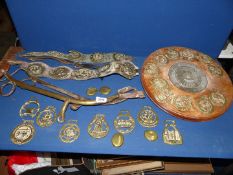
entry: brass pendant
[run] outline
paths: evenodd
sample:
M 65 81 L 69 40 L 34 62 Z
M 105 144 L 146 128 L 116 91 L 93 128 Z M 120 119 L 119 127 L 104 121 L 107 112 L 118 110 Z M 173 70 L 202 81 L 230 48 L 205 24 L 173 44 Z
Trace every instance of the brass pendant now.
M 120 133 L 125 134 L 129 133 L 133 130 L 135 126 L 135 122 L 129 111 L 126 111 L 122 110 L 118 115 L 114 121 L 114 126 L 116 130 Z
M 36 122 L 40 127 L 48 127 L 52 125 L 56 120 L 56 108 L 53 106 L 48 106 L 48 107 L 39 113 L 37 117 Z
M 87 95 L 92 96 L 96 94 L 98 90 L 96 89 L 98 88 L 93 87 L 89 87 L 86 92 Z
M 33 97 L 31 97 L 28 101 L 24 103 L 20 109 L 19 113 L 20 117 L 32 117 L 32 118 L 36 116 L 40 109 L 40 105 L 37 99 Z
M 144 106 L 142 110 L 138 113 L 138 118 L 137 118 L 140 124 L 144 127 L 155 127 L 158 123 L 158 116 L 154 110 L 153 111 L 152 107 L 148 106 Z
M 158 138 L 158 136 L 156 132 L 152 130 L 147 130 L 144 132 L 144 136 L 147 140 L 152 141 L 156 141 Z
M 101 94 L 108 95 L 111 91 L 112 90 L 108 87 L 106 86 L 102 86 L 104 87 L 101 87 L 99 91 L 100 91 Z
M 124 142 L 124 138 L 123 134 L 119 133 L 117 133 L 113 135 L 112 140 L 112 145 L 115 147 L 121 147 L 122 146 Z
M 105 119 L 105 116 L 102 114 L 96 114 L 96 115 L 89 125 L 88 126 L 88 132 L 91 137 L 97 138 L 101 138 L 105 137 L 108 133 L 109 131 L 109 127 Z
M 164 143 L 172 145 L 178 145 L 183 143 L 182 137 L 177 128 L 176 127 L 176 122 L 173 120 L 165 120 L 165 127 L 163 133 L 163 139 Z
M 33 125 L 33 121 L 31 120 L 24 120 L 22 124 L 19 125 L 12 131 L 11 136 L 11 141 L 15 144 L 20 145 L 25 144 L 32 140 L 32 137 L 33 139 L 35 133 L 35 129 Z
M 63 125 L 60 131 L 59 136 L 60 140 L 63 142 L 67 143 L 71 143 L 78 139 L 78 138 L 80 134 L 80 130 L 77 124 L 77 120 L 69 120 L 67 124 Z

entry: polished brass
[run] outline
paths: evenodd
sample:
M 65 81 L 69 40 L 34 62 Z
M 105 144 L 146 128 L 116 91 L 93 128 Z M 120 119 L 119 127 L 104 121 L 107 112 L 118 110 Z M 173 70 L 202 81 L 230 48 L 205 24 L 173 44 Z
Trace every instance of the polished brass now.
M 122 134 L 126 134 L 132 132 L 135 126 L 135 122 L 133 117 L 131 115 L 129 111 L 121 110 L 118 115 L 115 119 L 114 122 L 114 126 L 117 131 Z
M 148 130 L 144 131 L 144 136 L 147 140 L 152 141 L 156 141 L 158 138 L 158 136 L 156 132 L 152 130 Z
M 90 106 L 93 105 L 98 105 L 103 103 L 99 103 L 95 101 L 97 100 L 85 100 L 77 99 L 61 94 L 60 94 L 47 90 L 33 86 L 31 86 L 27 84 L 15 79 L 12 77 L 6 72 L 5 73 L 6 78 L 15 83 L 15 85 L 20 87 L 21 88 L 26 89 L 30 91 L 34 92 L 59 100 L 64 101 L 64 103 L 60 112 L 58 115 L 58 121 L 60 122 L 64 122 L 65 118 L 65 111 L 66 111 L 69 104 L 82 105 Z M 112 101 L 118 98 L 120 96 L 117 94 L 107 98 L 107 103 Z
M 36 123 L 41 127 L 48 127 L 52 125 L 56 120 L 56 108 L 53 106 L 47 106 L 46 108 L 39 113 L 36 119 Z
M 107 95 L 111 92 L 111 88 L 107 87 L 108 86 L 104 86 L 100 88 L 99 91 L 101 94 Z
M 40 109 L 40 105 L 38 101 L 35 97 L 32 97 L 22 105 L 19 112 L 20 117 L 32 117 L 32 118 L 36 116 L 38 113 Z
M 165 125 L 163 133 L 163 139 L 164 143 L 172 145 L 179 145 L 183 143 L 183 141 L 182 137 L 180 133 L 176 127 L 176 122 L 173 120 L 165 120 Z
M 119 133 L 117 133 L 113 135 L 112 140 L 112 145 L 115 147 L 121 147 L 122 146 L 124 142 L 124 138 L 123 134 Z
M 69 120 L 67 124 L 63 125 L 59 133 L 59 137 L 62 142 L 67 143 L 71 143 L 78 139 L 79 135 L 80 135 L 80 131 L 79 127 L 77 123 L 77 120 Z
M 156 112 L 152 109 L 153 108 L 149 106 L 145 106 L 139 111 L 138 116 L 137 118 L 139 123 L 144 127 L 155 127 L 158 123 L 158 116 Z
M 96 94 L 98 92 L 97 88 L 93 87 L 89 87 L 86 92 L 87 95 L 92 96 Z
M 10 138 L 11 136 L 11 141 L 15 144 L 20 145 L 25 144 L 31 141 L 34 136 L 35 132 L 35 129 L 33 125 L 33 121 L 31 120 L 24 120 L 22 124 L 18 125 L 12 132 Z
M 95 138 L 99 139 L 97 138 L 102 138 L 106 136 L 108 134 L 109 130 L 109 126 L 106 121 L 105 118 L 106 117 L 102 114 L 96 114 L 95 116 L 88 126 L 88 132 L 91 137 Z

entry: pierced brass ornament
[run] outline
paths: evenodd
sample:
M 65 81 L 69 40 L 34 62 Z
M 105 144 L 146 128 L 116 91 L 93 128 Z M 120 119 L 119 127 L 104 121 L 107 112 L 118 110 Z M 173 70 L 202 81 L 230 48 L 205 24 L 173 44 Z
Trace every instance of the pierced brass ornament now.
M 19 112 L 20 117 L 32 117 L 32 118 L 36 116 L 40 109 L 40 105 L 38 101 L 35 97 L 32 97 L 22 105 Z
M 176 127 L 176 122 L 173 120 L 165 120 L 165 125 L 163 133 L 163 139 L 164 143 L 172 145 L 179 145 L 183 143 L 183 140 L 181 135 Z
M 135 126 L 135 122 L 129 111 L 121 110 L 118 115 L 115 119 L 114 122 L 114 126 L 116 130 L 120 133 L 125 134 L 129 133 L 133 130 Z
M 79 135 L 80 135 L 80 131 L 79 127 L 77 123 L 77 120 L 69 120 L 67 124 L 63 125 L 59 133 L 59 137 L 62 142 L 67 143 L 71 143 L 78 139 Z
M 152 141 L 156 141 L 158 138 L 158 136 L 156 132 L 152 130 L 148 130 L 144 131 L 144 136 L 147 140 Z
M 158 123 L 158 116 L 154 110 L 153 111 L 152 107 L 148 106 L 144 106 L 138 114 L 138 118 L 137 118 L 139 123 L 144 127 L 155 127 Z
M 92 96 L 96 94 L 98 92 L 97 88 L 93 87 L 89 87 L 86 92 L 87 95 Z
M 41 127 L 48 127 L 52 125 L 56 120 L 57 119 L 56 116 L 56 108 L 53 106 L 48 106 L 48 107 L 39 113 L 36 119 L 36 123 Z
M 108 86 L 104 86 L 99 89 L 99 90 L 101 94 L 107 95 L 111 92 L 111 88 L 107 87 Z
M 105 118 L 106 117 L 102 114 L 96 114 L 92 121 L 91 122 L 88 126 L 88 132 L 91 137 L 95 138 L 99 139 L 97 138 L 102 138 L 106 136 L 108 134 L 109 130 L 109 126 L 106 121 Z
M 121 147 L 122 146 L 124 142 L 124 138 L 123 134 L 119 133 L 117 133 L 113 135 L 112 140 L 112 145 L 115 147 Z
M 33 121 L 31 120 L 24 120 L 22 124 L 19 125 L 12 131 L 11 136 L 11 141 L 15 144 L 20 145 L 25 144 L 31 141 L 34 136 L 35 132 L 35 129 L 33 125 Z

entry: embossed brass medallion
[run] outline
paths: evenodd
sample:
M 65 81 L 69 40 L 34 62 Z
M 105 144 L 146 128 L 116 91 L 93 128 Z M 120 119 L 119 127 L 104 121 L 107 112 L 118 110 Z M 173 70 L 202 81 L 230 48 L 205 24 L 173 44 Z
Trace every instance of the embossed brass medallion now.
M 40 109 L 40 105 L 37 99 L 33 97 L 30 98 L 30 99 L 21 106 L 19 113 L 20 117 L 32 117 L 32 118 L 36 116 Z
M 115 147 L 121 147 L 122 146 L 124 142 L 124 138 L 123 134 L 119 133 L 117 133 L 113 135 L 112 140 L 112 145 Z
M 152 141 L 156 141 L 158 138 L 158 136 L 156 132 L 152 130 L 148 130 L 144 131 L 144 136 L 147 140 Z
M 34 136 L 35 132 L 34 126 L 33 125 L 33 121 L 31 120 L 24 120 L 22 124 L 19 125 L 12 131 L 11 136 L 11 141 L 15 144 L 20 145 L 25 144 L 31 141 Z
M 116 130 L 120 133 L 125 134 L 129 133 L 133 130 L 135 126 L 135 122 L 129 111 L 127 111 L 121 110 L 118 115 L 115 119 L 114 122 L 114 126 Z
M 59 137 L 61 141 L 67 143 L 71 143 L 78 139 L 78 138 L 80 134 L 80 130 L 76 120 L 69 120 L 67 124 L 63 125 L 59 133 Z
M 192 121 L 206 121 L 211 120 L 220 116 L 231 106 L 233 98 L 233 87 L 230 78 L 224 70 L 216 61 L 205 54 L 188 48 L 180 47 L 169 47 L 165 48 L 162 48 L 150 54 L 145 61 L 141 70 L 141 82 L 147 94 L 154 103 L 173 116 Z
M 36 119 L 36 123 L 41 127 L 48 127 L 52 125 L 56 120 L 56 108 L 53 106 L 48 106 L 48 107 L 39 113 Z
M 163 133 L 163 139 L 164 143 L 172 145 L 179 145 L 183 143 L 183 140 L 181 135 L 176 127 L 176 122 L 173 120 L 165 120 L 165 125 Z
M 140 112 L 138 114 L 138 118 L 137 118 L 140 124 L 145 127 L 155 127 L 158 123 L 158 116 L 154 110 L 153 111 L 152 107 L 148 106 L 144 106 Z
M 95 138 L 102 138 L 106 136 L 108 134 L 109 130 L 109 126 L 106 121 L 105 118 L 106 117 L 102 114 L 96 114 L 96 115 L 88 126 L 88 131 L 89 135 Z

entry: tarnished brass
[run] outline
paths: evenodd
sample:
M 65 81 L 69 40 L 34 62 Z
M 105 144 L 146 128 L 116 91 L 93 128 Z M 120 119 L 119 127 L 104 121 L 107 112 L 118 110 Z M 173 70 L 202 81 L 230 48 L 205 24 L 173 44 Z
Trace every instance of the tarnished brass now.
M 124 142 L 124 138 L 123 134 L 119 133 L 117 133 L 113 135 L 112 140 L 112 145 L 115 147 L 121 147 L 122 146 Z
M 36 123 L 41 127 L 48 127 L 52 125 L 56 120 L 56 108 L 53 106 L 49 106 L 47 107 L 39 113 L 36 119 Z
M 86 92 L 87 95 L 92 96 L 96 94 L 98 92 L 97 88 L 93 87 L 89 87 Z
M 67 143 L 71 143 L 78 139 L 79 135 L 80 135 L 80 131 L 79 127 L 77 123 L 77 120 L 69 120 L 67 124 L 63 125 L 59 133 L 59 137 L 62 142 Z
M 23 57 L 28 58 L 31 60 L 35 60 L 46 59 L 50 58 L 55 59 L 61 62 L 66 64 L 73 63 L 73 64 L 78 63 L 82 63 L 86 64 L 88 63 L 92 64 L 101 63 L 106 63 L 116 61 L 132 61 L 133 59 L 131 56 L 120 53 L 101 53 L 85 54 L 78 51 L 72 50 L 68 52 L 70 53 L 62 53 L 57 51 L 39 52 L 29 52 L 20 54 L 19 56 Z
M 120 133 L 125 134 L 129 133 L 133 130 L 135 126 L 135 122 L 129 111 L 121 110 L 118 115 L 115 119 L 114 122 L 114 126 L 116 130 Z
M 147 140 L 152 141 L 156 141 L 158 138 L 158 136 L 156 132 L 152 130 L 148 130 L 144 131 L 144 136 Z
M 105 118 L 106 117 L 102 114 L 96 114 L 92 121 L 91 122 L 88 126 L 88 132 L 90 136 L 99 139 L 97 138 L 102 138 L 106 136 L 108 134 L 109 130 L 109 126 L 106 121 Z
M 183 143 L 183 140 L 181 135 L 176 127 L 176 122 L 173 120 L 165 120 L 165 125 L 163 133 L 163 139 L 164 143 L 172 145 L 179 145 Z
M 108 86 L 104 86 L 99 89 L 99 90 L 101 94 L 107 95 L 111 92 L 111 88 L 107 87 Z
M 146 127 L 155 127 L 158 123 L 158 116 L 154 110 L 153 111 L 152 107 L 148 106 L 144 106 L 139 112 L 138 114 L 138 118 L 137 118 L 139 123 L 143 126 Z
M 165 48 L 161 48 L 150 54 L 143 64 L 141 71 L 141 81 L 145 91 L 152 101 L 162 109 L 173 116 L 192 121 L 206 121 L 214 119 L 220 116 L 231 106 L 233 99 L 233 88 L 232 83 L 228 75 L 221 66 L 212 58 L 198 51 L 192 49 L 181 47 L 169 47 Z
M 31 97 L 28 101 L 24 103 L 20 109 L 19 113 L 20 117 L 33 117 L 31 118 L 35 117 L 38 113 L 40 109 L 40 105 L 38 101 L 35 97 Z
M 11 136 L 11 141 L 15 144 L 20 145 L 25 144 L 31 141 L 34 136 L 35 132 L 35 129 L 33 125 L 33 121 L 31 120 L 24 120 L 22 124 L 19 125 L 12 131 Z

